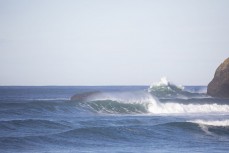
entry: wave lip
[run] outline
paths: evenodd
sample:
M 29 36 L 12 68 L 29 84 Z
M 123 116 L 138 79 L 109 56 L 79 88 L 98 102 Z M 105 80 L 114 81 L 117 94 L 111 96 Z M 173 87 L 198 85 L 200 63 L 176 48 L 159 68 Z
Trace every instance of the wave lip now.
M 211 126 L 222 127 L 229 127 L 229 120 L 204 120 L 198 119 L 196 120 L 191 120 L 186 122 L 188 122 L 195 123 L 201 125 Z

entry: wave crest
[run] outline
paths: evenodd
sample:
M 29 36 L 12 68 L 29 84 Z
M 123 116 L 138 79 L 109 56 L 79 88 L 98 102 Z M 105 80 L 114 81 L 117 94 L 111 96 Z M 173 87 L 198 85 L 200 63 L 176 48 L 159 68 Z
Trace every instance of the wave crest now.
M 214 136 L 216 134 L 221 134 L 226 135 L 224 134 L 229 134 L 228 132 L 229 124 L 229 120 L 204 120 L 199 119 L 195 120 L 187 121 L 188 122 L 196 124 L 198 124 L 198 125 L 201 129 L 203 131 L 208 135 L 210 135 Z
M 200 125 L 215 126 L 220 126 L 227 127 L 228 126 L 229 128 L 229 120 L 202 120 L 199 119 L 195 120 L 187 121 L 190 122 L 195 123 Z
M 174 102 L 166 101 L 168 102 L 161 102 L 156 98 L 149 93 L 145 92 L 115 92 L 111 93 L 102 93 L 89 97 L 88 97 L 86 102 L 80 102 L 78 103 L 81 107 L 92 110 L 92 111 L 100 113 L 123 114 L 129 114 L 133 113 L 144 114 L 148 113 L 149 114 L 188 114 L 186 113 L 193 114 L 211 113 L 222 114 L 228 114 L 229 112 L 229 105 L 225 104 L 209 103 L 211 104 L 205 103 L 197 103 L 191 104 L 193 103 L 186 104 Z
M 176 97 L 190 97 L 203 96 L 203 92 L 199 93 L 191 92 L 184 89 L 186 88 L 180 85 L 177 85 L 167 80 L 166 77 L 162 77 L 160 81 L 152 84 L 148 89 L 148 92 L 152 94 L 157 97 L 161 98 Z

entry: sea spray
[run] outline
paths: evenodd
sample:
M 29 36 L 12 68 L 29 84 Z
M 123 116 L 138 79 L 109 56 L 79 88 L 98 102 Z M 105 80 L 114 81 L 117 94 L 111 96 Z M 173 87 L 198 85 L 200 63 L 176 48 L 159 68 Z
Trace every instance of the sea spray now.
M 196 95 L 196 93 L 192 93 L 185 90 L 184 91 L 184 87 L 180 85 L 177 85 L 167 80 L 166 77 L 162 77 L 160 81 L 158 82 L 156 82 L 150 85 L 149 89 L 148 87 L 148 92 L 152 94 L 157 97 L 163 98 L 174 97 L 184 97 L 197 96 L 197 95 L 200 96 L 199 94 Z

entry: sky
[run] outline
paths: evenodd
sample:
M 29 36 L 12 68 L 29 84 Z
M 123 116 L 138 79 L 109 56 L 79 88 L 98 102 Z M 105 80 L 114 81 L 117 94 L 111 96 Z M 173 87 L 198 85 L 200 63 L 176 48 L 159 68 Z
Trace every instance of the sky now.
M 91 86 L 100 85 L 147 85 L 159 81 L 161 77 L 165 76 L 173 82 L 182 85 L 207 85 L 213 77 L 216 69 L 229 55 L 229 0 L 223 0 L 113 0 L 12 0 L 0 0 L 0 85 L 73 85 L 87 85 Z

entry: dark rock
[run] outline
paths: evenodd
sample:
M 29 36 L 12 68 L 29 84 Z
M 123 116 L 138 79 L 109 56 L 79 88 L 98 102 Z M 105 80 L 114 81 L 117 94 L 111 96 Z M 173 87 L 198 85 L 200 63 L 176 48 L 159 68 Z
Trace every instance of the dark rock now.
M 227 58 L 217 69 L 214 76 L 213 80 L 208 84 L 207 93 L 209 95 L 214 97 L 225 98 L 229 98 L 229 58 Z

